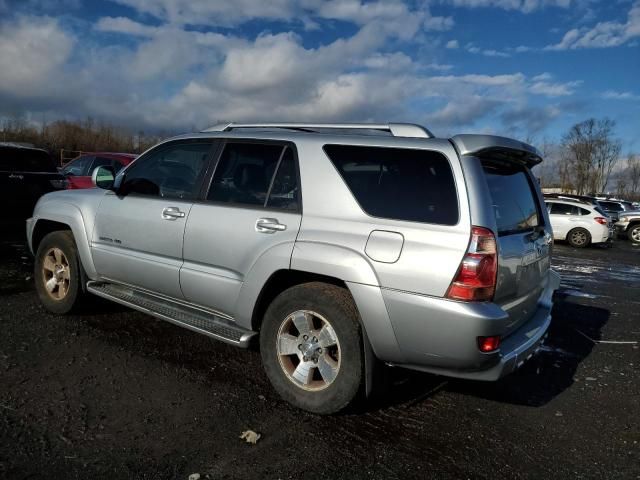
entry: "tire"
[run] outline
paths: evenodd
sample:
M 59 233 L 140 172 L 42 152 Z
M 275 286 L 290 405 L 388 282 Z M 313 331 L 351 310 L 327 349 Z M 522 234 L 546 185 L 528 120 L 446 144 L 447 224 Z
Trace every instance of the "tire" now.
M 591 243 L 591 236 L 587 229 L 581 228 L 575 228 L 568 232 L 566 239 L 567 238 L 568 243 L 573 247 L 578 248 L 583 248 L 587 246 Z
M 37 294 L 45 309 L 56 314 L 66 314 L 74 310 L 80 305 L 83 294 L 81 286 L 81 266 L 77 252 L 77 248 L 72 233 L 68 231 L 57 231 L 48 234 L 42 239 L 36 253 L 34 272 L 34 276 Z
M 629 225 L 627 232 L 628 239 L 632 242 L 636 243 L 640 243 L 640 224 L 634 224 L 630 226 Z
M 260 335 L 261 356 L 266 373 L 275 389 L 281 397 L 296 407 L 317 414 L 330 414 L 338 412 L 352 403 L 363 388 L 364 378 L 364 364 L 363 343 L 358 311 L 348 290 L 329 284 L 313 282 L 292 287 L 278 295 L 269 306 L 265 314 Z

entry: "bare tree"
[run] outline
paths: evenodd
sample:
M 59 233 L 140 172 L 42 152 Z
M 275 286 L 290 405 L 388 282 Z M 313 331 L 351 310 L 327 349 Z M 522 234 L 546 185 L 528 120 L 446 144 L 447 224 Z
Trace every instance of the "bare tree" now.
M 590 119 L 574 125 L 567 134 L 563 137 L 562 144 L 561 164 L 559 168 L 560 177 L 567 177 L 573 179 L 573 183 L 578 194 L 603 192 L 606 188 L 613 169 L 619 158 L 621 149 L 621 142 L 613 137 L 614 133 L 615 122 L 606 118 L 601 120 Z
M 640 156 L 633 154 L 629 154 L 627 162 L 627 168 L 625 172 L 626 175 L 630 193 L 635 196 L 640 196 Z

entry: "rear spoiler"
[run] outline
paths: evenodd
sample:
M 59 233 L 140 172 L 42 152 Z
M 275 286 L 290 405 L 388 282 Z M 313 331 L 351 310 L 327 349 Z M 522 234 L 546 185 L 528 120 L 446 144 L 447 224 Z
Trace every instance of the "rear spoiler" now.
M 530 168 L 542 162 L 542 155 L 536 148 L 530 145 L 510 138 L 490 135 L 460 134 L 451 138 L 450 141 L 457 150 L 460 156 L 465 156 L 488 157 L 501 160 L 508 162 L 513 162 L 525 165 Z

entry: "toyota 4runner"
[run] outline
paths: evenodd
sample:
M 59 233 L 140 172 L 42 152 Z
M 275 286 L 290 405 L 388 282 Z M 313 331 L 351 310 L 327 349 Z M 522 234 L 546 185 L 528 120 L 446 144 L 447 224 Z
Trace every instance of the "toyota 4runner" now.
M 35 256 L 35 281 L 40 300 L 48 311 L 65 315 L 91 293 L 242 348 L 258 342 L 267 375 L 280 395 L 295 406 L 317 413 L 335 413 L 373 390 L 375 364 L 380 362 L 447 376 L 494 381 L 518 368 L 540 348 L 551 320 L 552 296 L 560 277 L 550 269 L 552 232 L 541 192 L 529 169 L 543 160 L 535 148 L 512 139 L 483 135 L 460 135 L 447 139 L 436 138 L 422 126 L 404 124 L 225 124 L 197 133 L 172 138 L 148 150 L 116 176 L 109 167 L 98 167 L 92 174 L 96 189 L 49 193 L 40 200 L 27 224 L 28 241 Z

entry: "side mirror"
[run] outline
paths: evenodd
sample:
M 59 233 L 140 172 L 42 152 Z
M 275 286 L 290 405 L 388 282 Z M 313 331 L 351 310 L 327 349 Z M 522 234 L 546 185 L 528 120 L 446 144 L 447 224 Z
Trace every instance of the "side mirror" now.
M 104 189 L 111 190 L 113 189 L 115 178 L 115 172 L 113 168 L 109 166 L 100 166 L 95 168 L 92 174 L 92 182 L 94 186 Z

